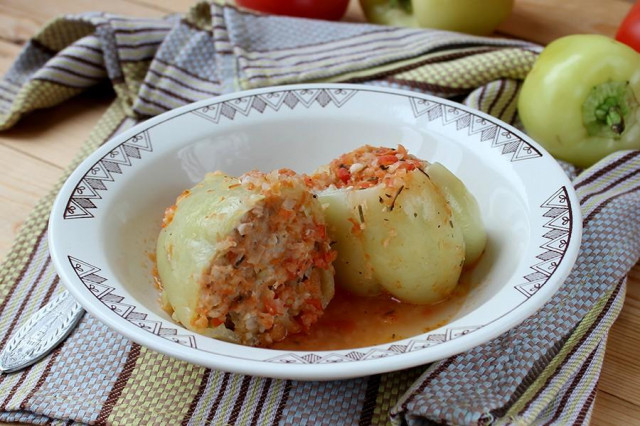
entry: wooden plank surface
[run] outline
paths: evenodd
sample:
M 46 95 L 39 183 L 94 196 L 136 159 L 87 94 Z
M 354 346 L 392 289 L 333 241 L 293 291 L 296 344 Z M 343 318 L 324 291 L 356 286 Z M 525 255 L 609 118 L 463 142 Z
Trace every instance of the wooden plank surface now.
M 513 14 L 499 28 L 500 32 L 514 37 L 521 38 L 544 44 L 564 35 L 583 33 L 597 33 L 610 36 L 614 36 L 619 23 L 626 14 L 633 2 L 632 0 L 566 0 L 562 1 L 546 0 L 515 0 Z
M 35 113 L 24 119 L 13 129 L 0 133 L 0 204 L 0 260 L 5 257 L 20 225 L 39 198 L 46 194 L 68 164 L 112 99 L 112 94 L 94 92 L 81 96 L 53 109 Z M 640 424 L 640 358 L 637 354 L 640 347 L 640 267 L 636 266 L 630 275 L 627 297 L 623 311 L 611 331 L 592 420 L 593 425 L 621 425 Z M 632 0 L 516 0 L 512 16 L 499 27 L 499 34 L 521 38 L 544 44 L 560 36 L 575 33 L 598 33 L 613 36 L 618 24 L 632 5 Z M 24 42 L 48 21 L 61 14 L 98 10 L 129 15 L 156 17 L 169 12 L 186 12 L 194 2 L 188 0 L 57 0 L 0 0 L 0 72 L 4 73 L 15 58 Z M 345 20 L 360 21 L 362 16 L 357 0 L 352 0 Z

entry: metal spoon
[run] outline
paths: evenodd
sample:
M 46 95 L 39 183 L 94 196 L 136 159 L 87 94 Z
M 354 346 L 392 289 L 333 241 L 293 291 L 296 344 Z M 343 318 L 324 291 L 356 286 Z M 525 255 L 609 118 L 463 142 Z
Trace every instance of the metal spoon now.
M 36 362 L 45 356 L 61 342 L 65 339 L 77 324 L 84 313 L 83 309 L 75 300 L 68 291 L 64 291 L 33 315 L 25 324 L 21 326 L 8 342 L 0 354 L 0 372 L 7 373 L 15 372 Z

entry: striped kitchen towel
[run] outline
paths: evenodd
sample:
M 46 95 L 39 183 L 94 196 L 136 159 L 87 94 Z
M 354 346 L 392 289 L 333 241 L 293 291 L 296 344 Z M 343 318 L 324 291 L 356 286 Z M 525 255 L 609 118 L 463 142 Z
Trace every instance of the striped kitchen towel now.
M 440 362 L 402 371 L 342 381 L 306 382 L 253 377 L 212 370 L 167 357 L 125 339 L 86 314 L 73 334 L 46 358 L 23 372 L 0 376 L 0 421 L 34 423 L 151 424 L 482 424 L 583 423 L 590 417 L 608 332 L 624 301 L 626 276 L 640 256 L 640 152 L 620 152 L 581 172 L 566 166 L 579 195 L 584 217 L 584 244 L 572 274 L 551 301 L 524 323 L 489 343 Z M 539 46 L 516 40 L 477 37 L 446 32 L 266 16 L 241 11 L 222 1 L 198 4 L 185 15 L 158 19 L 129 18 L 98 13 L 65 16 L 53 21 L 30 41 L 0 84 L 0 126 L 6 129 L 31 110 L 51 107 L 99 83 L 109 81 L 118 95 L 70 167 L 69 171 L 108 138 L 149 117 L 196 100 L 253 87 L 304 82 L 347 82 L 408 89 L 455 99 L 518 126 L 515 103 L 520 84 L 540 51 Z M 47 216 L 60 181 L 32 212 L 0 270 L 0 349 L 26 319 L 62 289 L 47 252 Z

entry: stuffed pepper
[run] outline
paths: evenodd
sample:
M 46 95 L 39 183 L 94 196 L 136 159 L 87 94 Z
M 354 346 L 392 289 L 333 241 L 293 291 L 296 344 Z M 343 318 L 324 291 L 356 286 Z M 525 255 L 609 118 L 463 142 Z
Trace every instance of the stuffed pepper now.
M 330 235 L 336 242 L 337 257 L 335 264 L 337 282 L 351 292 L 361 295 L 375 295 L 386 292 L 406 302 L 418 304 L 434 303 L 445 299 L 456 286 L 464 266 L 476 262 L 483 250 L 486 242 L 486 235 L 477 203 L 460 180 L 440 164 L 430 164 L 412 155 L 401 145 L 396 148 L 364 146 L 343 155 L 317 170 L 308 180 L 308 184 L 314 187 L 324 208 Z
M 216 338 L 253 346 L 266 346 L 291 334 L 307 331 L 318 319 L 334 294 L 333 268 L 332 264 L 335 254 L 331 247 L 319 201 L 306 187 L 304 179 L 291 171 L 283 169 L 266 174 L 255 170 L 237 178 L 218 172 L 208 174 L 200 183 L 180 195 L 175 204 L 166 210 L 161 231 L 157 243 L 157 266 L 163 304 L 175 320 L 192 330 Z

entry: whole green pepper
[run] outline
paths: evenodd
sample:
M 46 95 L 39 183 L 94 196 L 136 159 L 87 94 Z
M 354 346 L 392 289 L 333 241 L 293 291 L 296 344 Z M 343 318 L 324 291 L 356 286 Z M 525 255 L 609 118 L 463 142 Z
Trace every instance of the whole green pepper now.
M 389 25 L 430 28 L 482 35 L 490 34 L 511 12 L 514 0 L 359 0 L 368 22 Z
M 629 47 L 608 37 L 597 35 L 572 35 L 555 40 L 545 48 L 524 81 L 518 101 L 518 111 L 526 132 L 557 158 L 570 162 L 580 167 L 587 167 L 614 151 L 626 149 L 640 149 L 640 112 L 638 100 L 640 96 L 640 55 Z

